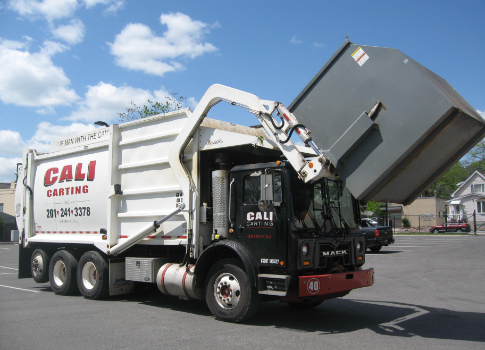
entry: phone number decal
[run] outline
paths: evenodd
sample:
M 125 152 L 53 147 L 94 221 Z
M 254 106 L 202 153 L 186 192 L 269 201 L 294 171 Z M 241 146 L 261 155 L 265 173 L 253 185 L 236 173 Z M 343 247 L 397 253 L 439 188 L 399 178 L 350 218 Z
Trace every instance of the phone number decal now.
M 73 208 L 62 208 L 58 210 L 54 209 L 46 209 L 47 217 L 48 218 L 53 218 L 62 217 L 60 218 L 75 216 L 73 217 L 77 217 L 90 216 L 91 212 L 91 211 L 90 207 L 75 207 Z

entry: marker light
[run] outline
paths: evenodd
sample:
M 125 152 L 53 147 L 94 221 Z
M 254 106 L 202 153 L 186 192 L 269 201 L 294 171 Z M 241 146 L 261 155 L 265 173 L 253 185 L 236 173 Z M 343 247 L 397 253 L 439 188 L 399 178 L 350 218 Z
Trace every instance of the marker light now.
M 303 260 L 303 265 L 305 266 L 309 266 L 310 265 L 310 261 L 309 260 L 305 260 L 304 262 Z
M 313 164 L 311 161 L 309 164 L 309 168 L 313 168 Z
M 379 238 L 379 233 L 378 229 L 375 229 L 374 234 L 376 239 Z
M 277 162 L 276 160 L 276 165 L 278 165 L 278 167 L 281 163 L 282 162 L 278 160 Z

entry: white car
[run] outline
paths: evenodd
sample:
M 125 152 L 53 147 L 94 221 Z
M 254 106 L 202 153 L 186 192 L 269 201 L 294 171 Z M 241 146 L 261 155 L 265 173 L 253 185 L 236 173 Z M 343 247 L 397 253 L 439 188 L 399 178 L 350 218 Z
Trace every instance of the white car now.
M 364 218 L 361 220 L 369 225 L 367 226 L 377 226 L 378 224 L 378 222 L 373 220 L 369 218 Z

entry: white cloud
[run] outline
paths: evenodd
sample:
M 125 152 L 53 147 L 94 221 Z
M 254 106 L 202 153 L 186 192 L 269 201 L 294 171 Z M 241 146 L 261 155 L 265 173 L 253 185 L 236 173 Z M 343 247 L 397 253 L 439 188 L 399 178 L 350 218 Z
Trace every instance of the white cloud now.
M 85 27 L 82 21 L 78 19 L 72 19 L 68 25 L 62 25 L 52 30 L 52 34 L 57 38 L 61 39 L 67 42 L 68 44 L 73 45 L 80 43 L 83 40 L 85 32 Z
M 14 181 L 16 177 L 15 173 L 17 169 L 17 163 L 21 163 L 23 159 L 19 158 L 8 158 L 0 157 L 0 182 L 9 182 Z
M 16 131 L 4 130 L 0 130 L 0 155 L 5 156 L 11 157 L 16 156 L 22 156 L 22 149 L 26 148 L 26 144 L 21 138 L 20 134 Z
M 73 123 L 67 126 L 55 125 L 45 121 L 37 124 L 37 129 L 33 137 L 26 142 L 23 141 L 19 133 L 19 132 L 8 130 L 0 130 L 0 156 L 5 157 L 21 157 L 24 149 L 29 148 L 33 148 L 40 152 L 48 152 L 51 142 L 58 139 L 94 130 L 96 126 L 91 124 Z
M 151 93 L 150 91 L 126 86 L 117 87 L 100 81 L 96 86 L 89 86 L 84 101 L 79 103 L 79 108 L 75 111 L 66 119 L 73 120 L 82 120 L 90 122 L 101 121 L 109 122 L 114 120 L 118 121 L 119 118 L 118 113 L 126 112 L 126 107 L 129 107 L 131 101 L 141 107 L 146 104 L 149 99 L 153 101 L 164 102 L 166 97 L 171 95 L 164 90 L 158 90 Z
M 37 130 L 33 137 L 27 142 L 29 148 L 33 148 L 40 152 L 46 152 L 49 150 L 51 142 L 58 139 L 65 137 L 74 135 L 86 132 L 96 129 L 95 125 L 78 123 L 74 123 L 66 126 L 54 125 L 48 122 L 42 122 L 37 126 Z
M 123 7 L 124 5 L 124 0 L 84 0 L 85 5 L 88 9 L 97 5 L 100 4 L 108 6 L 105 10 L 106 13 L 113 13 L 117 11 Z
M 67 46 L 54 42 L 46 41 L 39 51 L 35 53 L 31 53 L 26 50 L 27 46 L 26 44 L 19 42 L 4 40 L 0 39 L 0 100 L 6 104 L 14 104 L 19 106 L 42 107 L 51 107 L 61 105 L 69 105 L 79 99 L 74 90 L 69 88 L 70 82 L 61 68 L 53 64 L 51 57 L 57 53 L 67 50 Z
M 111 52 L 116 58 L 116 62 L 119 66 L 134 70 L 138 70 L 150 74 L 162 76 L 166 73 L 184 69 L 184 65 L 174 60 L 183 57 L 187 57 L 193 59 L 206 53 L 218 50 L 214 45 L 203 41 L 204 34 L 208 33 L 211 28 L 219 26 L 217 23 L 211 26 L 200 21 L 195 21 L 185 14 L 179 13 L 161 14 L 160 20 L 161 24 L 167 26 L 167 31 L 165 31 L 161 37 L 154 34 L 150 28 L 142 24 L 128 24 L 116 37 L 114 43 L 108 43 L 111 47 Z
M 314 42 L 313 46 L 318 48 L 322 48 L 326 46 L 324 43 L 320 43 Z
M 41 1 L 33 0 L 9 0 L 8 7 L 12 10 L 16 11 L 19 15 L 34 19 L 38 17 L 44 17 L 48 22 L 55 20 L 71 17 L 79 6 L 77 0 L 45 0 Z
M 294 36 L 290 39 L 290 43 L 295 44 L 299 44 L 303 43 L 303 41 L 299 39 L 298 38 L 296 35 Z
M 476 110 L 479 115 L 483 117 L 481 118 L 484 118 L 485 120 L 485 111 Z

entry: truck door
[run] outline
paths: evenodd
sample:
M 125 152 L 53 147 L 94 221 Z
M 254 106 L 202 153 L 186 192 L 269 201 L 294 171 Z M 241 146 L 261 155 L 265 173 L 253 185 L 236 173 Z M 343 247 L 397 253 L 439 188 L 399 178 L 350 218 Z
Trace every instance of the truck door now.
M 235 219 L 234 224 L 234 238 L 245 244 L 250 248 L 259 264 L 263 266 L 285 266 L 286 256 L 286 229 L 287 205 L 284 200 L 284 169 L 267 168 L 269 169 L 239 171 L 232 174 L 233 184 L 231 188 L 231 194 L 233 198 Z

